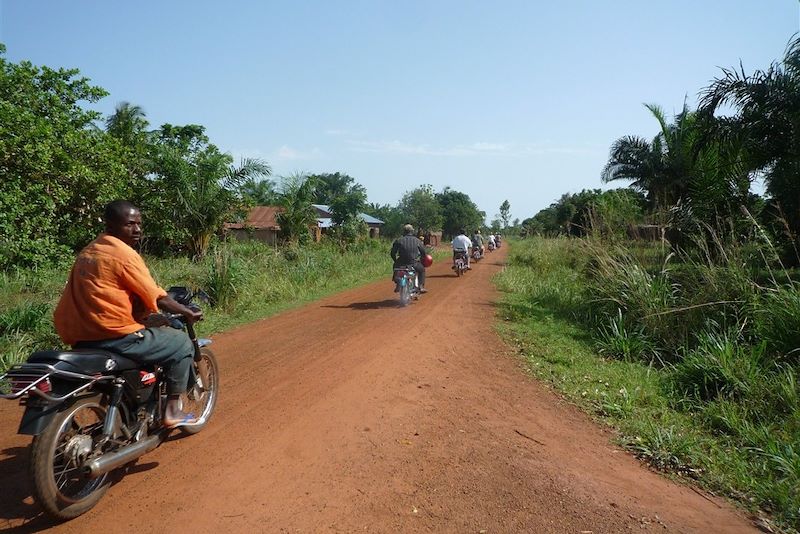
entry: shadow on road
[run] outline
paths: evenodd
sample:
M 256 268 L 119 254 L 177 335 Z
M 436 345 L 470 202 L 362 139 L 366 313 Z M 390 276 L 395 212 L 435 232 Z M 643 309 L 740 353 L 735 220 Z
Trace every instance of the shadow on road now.
M 12 447 L 0 451 L 0 496 L 0 530 L 4 533 L 17 533 L 38 532 L 52 527 L 60 523 L 43 514 L 41 508 L 33 501 L 32 490 L 28 470 L 29 456 L 28 447 Z M 158 466 L 157 461 L 144 464 L 130 464 L 124 468 L 113 471 L 109 476 L 111 485 L 117 484 L 127 475 L 134 475 L 151 469 Z
M 370 302 L 357 302 L 346 305 L 326 305 L 320 306 L 326 308 L 347 309 L 366 310 L 371 310 L 383 308 L 392 308 L 399 307 L 399 299 L 387 299 L 382 301 Z
M 12 447 L 0 451 L 0 478 L 3 496 L 0 500 L 0 529 L 4 532 L 33 532 L 41 530 L 55 524 L 43 515 L 38 506 L 34 504 L 29 479 L 27 475 L 28 459 L 28 447 Z M 12 528 L 11 524 L 19 524 Z

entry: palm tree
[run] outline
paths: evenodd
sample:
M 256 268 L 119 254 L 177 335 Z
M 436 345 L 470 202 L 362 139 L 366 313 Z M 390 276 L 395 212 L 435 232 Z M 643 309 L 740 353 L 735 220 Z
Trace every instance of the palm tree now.
M 294 243 L 307 241 L 310 236 L 310 228 L 316 223 L 317 213 L 313 206 L 317 184 L 314 177 L 301 174 L 294 174 L 283 178 L 278 201 L 283 210 L 276 218 L 280 228 L 280 233 L 283 239 Z
M 675 117 L 675 123 L 668 123 L 662 108 L 653 104 L 644 105 L 659 123 L 660 130 L 650 143 L 644 138 L 633 136 L 625 136 L 612 143 L 609 160 L 602 172 L 601 176 L 604 182 L 621 179 L 632 180 L 631 187 L 646 194 L 648 199 L 655 208 L 667 208 L 686 196 L 690 180 L 694 175 L 695 146 L 698 134 L 695 117 L 685 104 L 683 110 Z
M 123 101 L 118 104 L 114 113 L 106 119 L 106 131 L 111 135 L 119 139 L 126 146 L 132 147 L 138 144 L 146 134 L 149 123 L 146 119 L 144 111 L 140 106 L 131 104 Z
M 278 195 L 275 182 L 268 179 L 260 179 L 250 178 L 242 184 L 241 191 L 242 195 L 247 198 L 255 205 L 264 206 L 274 205 L 277 201 Z M 266 175 L 272 174 L 270 170 Z
M 238 166 L 232 164 L 232 159 L 229 155 L 221 153 L 214 147 L 202 153 L 190 164 L 182 167 L 188 171 L 183 179 L 174 183 L 179 204 L 180 223 L 188 235 L 187 247 L 192 259 L 199 259 L 205 256 L 212 236 L 242 207 L 243 202 L 239 192 L 243 183 L 256 177 L 268 175 L 271 169 L 265 162 L 255 159 L 243 159 Z
M 735 108 L 733 115 L 718 117 L 714 134 L 723 142 L 740 144 L 746 156 L 746 165 L 749 171 L 763 174 L 768 193 L 783 211 L 790 230 L 794 237 L 800 233 L 800 130 L 800 36 L 788 44 L 782 63 L 774 63 L 765 70 L 757 70 L 748 76 L 742 67 L 723 70 L 723 76 L 715 80 L 707 89 L 701 100 L 701 112 L 711 117 L 727 104 Z

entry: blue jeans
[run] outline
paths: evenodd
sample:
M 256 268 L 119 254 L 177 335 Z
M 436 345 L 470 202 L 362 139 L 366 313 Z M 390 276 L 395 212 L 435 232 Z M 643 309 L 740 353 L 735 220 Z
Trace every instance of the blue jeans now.
M 111 351 L 138 362 L 146 364 L 157 364 L 164 367 L 168 395 L 180 394 L 186 391 L 189 383 L 194 347 L 188 336 L 184 331 L 169 327 L 153 327 L 143 329 L 120 338 L 76 343 L 76 348 L 95 348 Z

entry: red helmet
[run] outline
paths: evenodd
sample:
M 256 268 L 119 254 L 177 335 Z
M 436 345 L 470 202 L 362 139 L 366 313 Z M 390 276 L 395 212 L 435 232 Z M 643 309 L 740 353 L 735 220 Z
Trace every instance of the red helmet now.
M 433 263 L 433 257 L 429 254 L 427 254 L 422 258 L 421 262 L 425 268 L 430 267 Z

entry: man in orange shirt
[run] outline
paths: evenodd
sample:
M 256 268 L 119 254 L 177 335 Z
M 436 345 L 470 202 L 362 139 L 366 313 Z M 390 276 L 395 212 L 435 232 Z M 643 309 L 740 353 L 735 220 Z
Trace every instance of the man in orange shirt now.
M 182 412 L 180 397 L 187 389 L 194 348 L 188 337 L 183 331 L 167 327 L 145 327 L 140 321 L 143 315 L 163 309 L 168 312 L 180 314 L 192 323 L 202 318 L 202 313 L 191 309 L 177 302 L 155 283 L 141 256 L 132 248 L 140 241 L 142 220 L 140 211 L 130 201 L 118 200 L 107 205 L 104 213 L 105 231 L 79 253 L 71 272 L 68 282 L 54 313 L 54 322 L 57 332 L 64 342 L 79 348 L 97 348 L 111 351 L 143 363 L 156 363 L 164 367 L 167 381 L 168 399 L 163 424 L 168 427 L 181 423 L 193 423 L 197 419 Z

